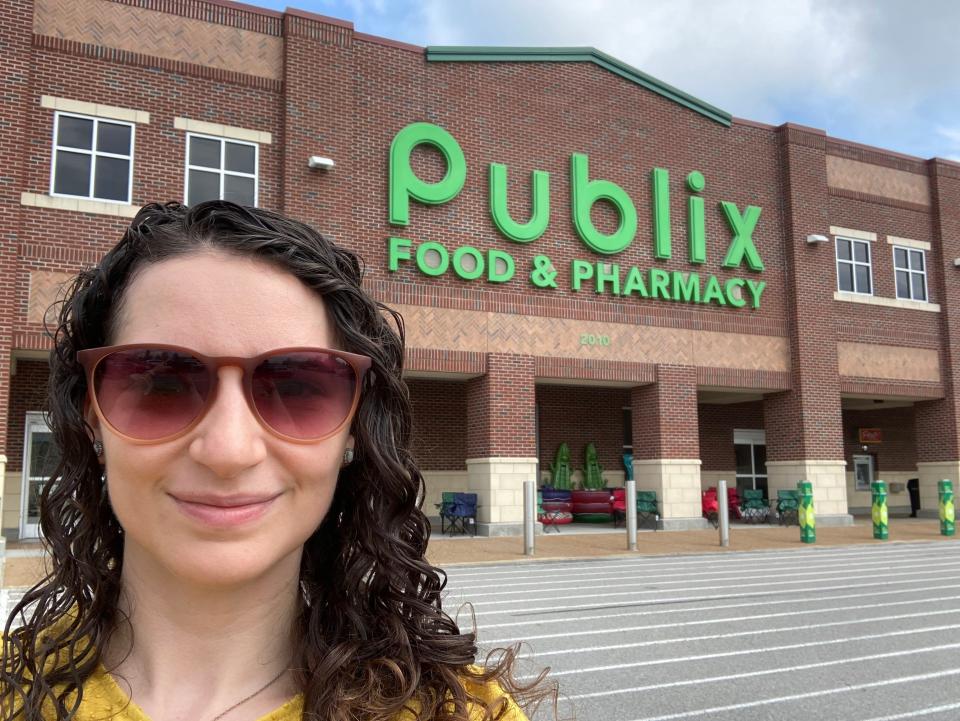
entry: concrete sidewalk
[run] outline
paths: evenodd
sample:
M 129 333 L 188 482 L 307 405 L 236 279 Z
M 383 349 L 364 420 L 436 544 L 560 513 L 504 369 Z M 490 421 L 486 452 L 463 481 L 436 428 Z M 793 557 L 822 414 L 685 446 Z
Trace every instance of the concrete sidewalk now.
M 566 526 L 559 532 L 536 536 L 534 557 L 523 556 L 523 537 L 447 537 L 435 532 L 428 545 L 427 557 L 432 564 L 442 567 L 454 565 L 544 559 L 573 559 L 636 555 L 666 555 L 732 551 L 783 550 L 811 548 L 801 543 L 798 526 L 783 527 L 766 525 L 744 526 L 732 525 L 730 535 L 730 547 L 720 548 L 717 530 L 656 532 L 644 531 L 638 532 L 638 551 L 632 553 L 626 550 L 626 533 L 624 529 Z M 939 521 L 926 519 L 890 518 L 890 541 L 873 540 L 870 519 L 858 518 L 854 526 L 818 528 L 816 547 L 926 541 L 957 542 L 960 536 L 948 538 L 939 535 Z M 8 546 L 3 588 L 23 588 L 31 585 L 43 576 L 46 560 L 38 543 L 21 543 Z
M 622 528 L 605 532 L 579 533 L 571 532 L 566 525 L 559 534 L 551 533 L 537 536 L 535 540 L 535 556 L 523 556 L 523 537 L 475 538 L 432 536 L 426 557 L 435 565 L 442 567 L 453 565 L 543 559 L 574 559 L 632 555 L 663 555 L 734 551 L 783 550 L 817 547 L 926 541 L 956 542 L 960 536 L 946 538 L 939 534 L 939 520 L 903 518 L 891 518 L 889 522 L 889 541 L 873 540 L 871 520 L 858 518 L 853 526 L 817 528 L 817 544 L 801 544 L 798 526 L 782 527 L 774 525 L 731 526 L 729 548 L 720 548 L 718 530 L 653 532 L 645 531 L 638 532 L 638 550 L 632 553 L 626 549 L 626 531 Z

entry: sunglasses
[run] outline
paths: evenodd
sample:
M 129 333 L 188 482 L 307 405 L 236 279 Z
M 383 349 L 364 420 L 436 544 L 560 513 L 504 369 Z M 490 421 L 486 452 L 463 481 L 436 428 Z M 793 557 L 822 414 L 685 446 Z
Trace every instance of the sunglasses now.
M 132 442 L 157 443 L 174 439 L 186 433 L 199 423 L 216 398 L 219 369 L 227 365 L 242 368 L 244 393 L 252 413 L 266 429 L 283 439 L 296 442 L 315 442 L 336 434 L 351 420 L 358 406 L 362 379 L 372 363 L 369 357 L 331 349 L 300 347 L 278 349 L 252 357 L 211 357 L 183 347 L 157 344 L 133 344 L 81 350 L 76 357 L 85 370 L 91 400 L 98 417 L 116 433 Z

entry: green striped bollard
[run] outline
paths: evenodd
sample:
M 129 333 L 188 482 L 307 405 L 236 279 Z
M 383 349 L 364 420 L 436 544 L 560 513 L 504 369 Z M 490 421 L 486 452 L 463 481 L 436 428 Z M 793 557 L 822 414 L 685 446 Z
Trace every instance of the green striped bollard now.
M 873 535 L 874 539 L 883 540 L 887 540 L 889 535 L 888 522 L 887 491 L 886 482 L 879 480 L 872 483 L 872 509 Z
M 938 482 L 940 533 L 944 536 L 953 536 L 955 533 L 955 511 L 952 484 L 950 480 L 945 479 Z
M 798 515 L 798 520 L 800 528 L 801 543 L 814 543 L 816 540 L 816 529 L 814 508 L 813 501 L 813 492 L 812 483 L 807 481 L 799 481 L 797 485 L 799 498 Z

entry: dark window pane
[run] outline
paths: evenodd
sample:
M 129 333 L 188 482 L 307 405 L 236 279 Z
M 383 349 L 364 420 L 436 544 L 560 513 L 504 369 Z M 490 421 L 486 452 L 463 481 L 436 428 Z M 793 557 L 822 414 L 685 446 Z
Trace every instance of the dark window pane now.
M 59 194 L 89 196 L 90 190 L 89 186 L 91 155 L 61 151 L 57 151 L 54 192 Z
M 910 298 L 909 272 L 897 270 L 895 274 L 896 278 L 896 296 L 899 298 Z
M 102 199 L 128 201 L 129 177 L 130 160 L 99 156 L 96 163 L 94 185 L 94 197 Z
M 912 289 L 912 296 L 914 300 L 926 301 L 926 297 L 924 275 L 919 273 L 911 273 Z
M 847 291 L 851 292 L 854 290 L 853 283 L 853 276 L 852 265 L 848 263 L 838 263 L 838 283 L 840 291 Z
M 58 123 L 58 134 L 57 143 L 62 146 L 87 149 L 92 149 L 93 120 L 66 116 L 59 116 Z
M 756 490 L 762 490 L 765 498 L 769 498 L 767 477 L 757 477 L 755 480 L 755 486 Z
M 753 490 L 753 486 L 754 484 L 752 476 L 742 477 L 738 476 L 736 480 L 737 490 L 742 498 L 743 491 L 748 490 Z
M 131 155 L 131 126 L 100 122 L 98 126 L 97 151 L 126 155 Z
M 623 411 L 623 446 L 632 446 L 632 409 L 626 407 Z
M 220 159 L 221 141 L 195 137 L 190 137 L 189 165 L 216 168 L 221 168 Z
M 911 265 L 911 269 L 915 271 L 924 271 L 924 256 L 922 251 L 910 251 Z
M 851 260 L 851 255 L 850 242 L 842 239 L 837 239 L 837 258 L 844 260 Z
M 219 199 L 220 187 L 219 174 L 194 170 L 189 170 L 187 206 L 191 206 L 203 201 L 210 200 Z
M 895 268 L 907 268 L 907 251 L 902 248 L 895 248 L 894 250 Z
M 60 457 L 59 449 L 53 439 L 52 432 L 35 432 L 32 436 L 30 465 L 29 472 L 30 477 L 49 477 L 55 469 Z
M 867 243 L 861 242 L 853 242 L 854 258 L 856 261 L 865 263 L 868 262 L 868 248 Z
M 766 450 L 765 445 L 753 445 L 754 455 L 755 473 L 766 475 Z
M 255 147 L 251 145 L 245 145 L 226 142 L 225 159 L 225 169 L 231 171 L 247 173 L 251 174 L 255 173 Z
M 736 474 L 753 474 L 751 452 L 751 446 L 748 444 L 735 444 Z
M 866 293 L 871 293 L 870 276 L 870 270 L 868 266 L 857 265 L 859 266 L 855 266 L 855 287 L 857 292 Z
M 228 200 L 243 205 L 251 206 L 255 205 L 254 191 L 255 185 L 254 179 L 250 178 L 231 176 L 228 175 L 224 177 L 224 200 Z

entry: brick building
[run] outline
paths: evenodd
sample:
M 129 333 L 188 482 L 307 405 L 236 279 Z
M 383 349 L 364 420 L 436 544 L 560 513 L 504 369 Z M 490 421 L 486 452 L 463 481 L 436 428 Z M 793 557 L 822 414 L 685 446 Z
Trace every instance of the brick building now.
M 220 196 L 285 212 L 312 224 L 365 258 L 369 291 L 404 314 L 408 332 L 407 373 L 415 411 L 415 452 L 428 481 L 428 510 L 442 490 L 474 489 L 481 496 L 481 529 L 488 533 L 517 531 L 521 517 L 521 482 L 547 470 L 559 443 L 567 441 L 579 466 L 586 442 L 596 442 L 609 484 L 623 483 L 628 452 L 639 487 L 658 491 L 667 529 L 698 525 L 700 491 L 722 477 L 743 487 L 792 488 L 800 477 L 813 481 L 819 522 L 844 523 L 870 503 L 864 484 L 878 477 L 892 483 L 891 506 L 909 507 L 904 481 L 918 477 L 923 511 L 936 511 L 936 479 L 960 473 L 960 435 L 955 378 L 960 362 L 960 165 L 850 143 L 792 123 L 775 127 L 736 118 L 591 48 L 420 48 L 356 32 L 349 23 L 295 11 L 279 13 L 217 0 L 9 0 L 0 7 L 4 92 L 0 179 L 0 440 L 4 536 L 12 538 L 36 533 L 35 494 L 53 450 L 42 418 L 47 342 L 43 317 L 62 284 L 80 267 L 95 264 L 143 202 Z

